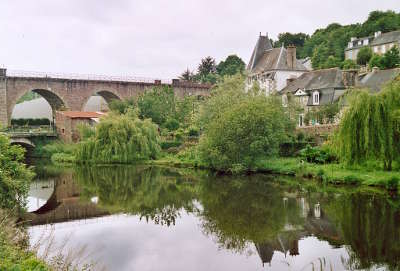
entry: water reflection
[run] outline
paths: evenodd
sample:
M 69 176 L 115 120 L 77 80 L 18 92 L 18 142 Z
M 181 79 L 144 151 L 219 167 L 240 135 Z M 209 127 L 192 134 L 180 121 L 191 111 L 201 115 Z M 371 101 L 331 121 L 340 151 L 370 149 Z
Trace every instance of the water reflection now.
M 223 269 L 236 270 L 264 268 L 270 270 L 320 270 L 321 265 L 324 270 L 353 270 L 383 267 L 390 270 L 399 269 L 400 255 L 400 212 L 399 201 L 382 195 L 365 193 L 355 190 L 327 189 L 312 185 L 303 186 L 290 185 L 290 181 L 277 183 L 275 177 L 260 175 L 244 177 L 217 177 L 207 172 L 144 166 L 84 167 L 63 171 L 55 180 L 54 191 L 47 201 L 33 215 L 35 224 L 79 220 L 106 215 L 123 213 L 127 216 L 113 215 L 106 219 L 80 227 L 77 240 L 90 244 L 102 246 L 101 257 L 111 270 L 131 270 L 135 268 L 142 270 L 215 270 Z M 34 227 L 30 229 L 33 236 L 40 234 L 41 228 Z M 69 231 L 61 228 L 55 232 L 61 236 Z M 178 253 L 186 253 L 184 261 Z M 32 189 L 32 196 L 41 194 Z M 209 259 L 202 263 L 198 258 Z M 176 262 L 183 261 L 186 265 L 181 265 Z M 121 252 L 118 256 L 113 249 Z

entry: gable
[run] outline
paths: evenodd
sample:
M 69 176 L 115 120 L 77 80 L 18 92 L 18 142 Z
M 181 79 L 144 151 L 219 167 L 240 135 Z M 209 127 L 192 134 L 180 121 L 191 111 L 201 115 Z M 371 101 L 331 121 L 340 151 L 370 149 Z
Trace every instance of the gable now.
M 297 96 L 303 96 L 308 94 L 304 91 L 305 90 L 300 89 L 298 89 L 295 93 L 294 95 Z

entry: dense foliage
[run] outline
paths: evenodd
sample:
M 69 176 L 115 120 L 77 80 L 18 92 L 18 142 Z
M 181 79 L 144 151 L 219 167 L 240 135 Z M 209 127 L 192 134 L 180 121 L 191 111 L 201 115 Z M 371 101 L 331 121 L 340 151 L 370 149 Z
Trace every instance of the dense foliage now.
M 210 83 L 214 84 L 225 76 L 231 76 L 245 71 L 245 62 L 241 58 L 236 55 L 230 55 L 224 60 L 220 61 L 218 65 L 216 64 L 216 60 L 209 56 L 202 59 L 200 64 L 198 65 L 197 72 L 195 73 L 187 69 L 179 76 L 180 79 L 188 81 L 193 81 L 205 83 Z
M 360 164 L 372 159 L 382 162 L 384 170 L 391 170 L 393 160 L 399 160 L 400 156 L 400 81 L 398 80 L 388 85 L 380 94 L 371 94 L 366 91 L 360 90 L 356 90 L 348 99 L 350 104 L 341 121 L 337 142 L 341 159 L 350 164 Z
M 394 46 L 383 55 L 380 55 L 374 54 L 369 61 L 369 66 L 371 69 L 375 67 L 377 67 L 381 69 L 389 69 L 393 68 L 400 67 L 400 52 L 398 47 Z
M 137 113 L 133 110 L 129 110 L 124 114 L 110 114 L 99 123 L 95 128 L 94 135 L 81 142 L 76 153 L 76 160 L 83 163 L 91 162 L 104 163 L 130 163 L 142 160 L 155 159 L 158 155 L 160 151 L 159 139 L 157 126 L 148 119 L 142 120 L 137 117 Z
M 377 31 L 388 32 L 400 29 L 400 13 L 392 11 L 374 11 L 369 14 L 367 21 L 361 23 L 346 25 L 341 25 L 337 23 L 333 23 L 327 26 L 326 28 L 318 29 L 308 38 L 306 34 L 302 33 L 293 34 L 287 33 L 282 33 L 277 43 L 287 42 L 291 42 L 297 46 L 297 50 L 299 58 L 312 57 L 312 64 L 314 69 L 328 68 L 334 65 L 339 66 L 344 59 L 344 51 L 351 37 L 364 37 L 372 35 Z M 303 41 L 304 37 L 304 45 L 302 46 Z
M 238 76 L 227 79 L 216 87 L 211 98 L 207 101 L 202 109 L 199 121 L 204 130 L 204 132 L 200 140 L 199 149 L 204 162 L 209 166 L 215 169 L 223 171 L 240 171 L 250 169 L 258 158 L 271 156 L 277 153 L 280 144 L 284 139 L 289 128 L 294 128 L 294 127 L 284 109 L 280 100 L 273 97 L 267 97 L 261 93 L 257 87 L 246 92 L 243 77 Z
M 366 65 L 372 57 L 373 53 L 371 48 L 367 46 L 365 46 L 360 49 L 357 55 L 357 64 L 364 65 Z
M 286 32 L 284 33 L 280 33 L 278 36 L 278 40 L 274 43 L 274 47 L 278 47 L 292 45 L 296 46 L 297 50 L 296 51 L 297 57 L 300 58 L 303 54 L 302 50 L 306 41 L 306 40 L 310 38 L 307 34 L 303 33 L 292 33 Z
M 11 119 L 11 125 L 20 126 L 35 126 L 46 125 L 50 125 L 50 120 L 47 118 L 20 118 L 18 119 Z
M 13 145 L 12 146 L 7 136 L 0 134 L 0 208 L 11 209 L 22 207 L 24 207 L 25 202 L 25 198 L 28 192 L 30 180 L 33 178 L 33 173 L 26 166 L 23 162 L 24 160 L 24 150 L 21 146 Z

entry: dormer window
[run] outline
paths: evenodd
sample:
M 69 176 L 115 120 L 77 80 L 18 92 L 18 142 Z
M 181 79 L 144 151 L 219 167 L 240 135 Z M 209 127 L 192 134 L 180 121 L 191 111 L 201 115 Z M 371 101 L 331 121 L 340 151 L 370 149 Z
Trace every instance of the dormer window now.
M 316 92 L 313 92 L 313 105 L 319 105 L 320 99 L 320 95 L 318 91 L 314 91 Z

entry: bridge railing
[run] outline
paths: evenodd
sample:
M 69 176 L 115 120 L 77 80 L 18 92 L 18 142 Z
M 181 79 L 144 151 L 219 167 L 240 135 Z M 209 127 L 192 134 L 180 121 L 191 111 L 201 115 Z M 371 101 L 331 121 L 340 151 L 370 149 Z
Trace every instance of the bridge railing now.
M 98 75 L 92 74 L 77 74 L 61 73 L 39 72 L 32 71 L 12 70 L 7 70 L 7 76 L 12 77 L 40 78 L 48 78 L 63 79 L 80 80 L 103 81 L 115 81 L 128 82 L 151 83 L 160 82 L 164 84 L 171 84 L 173 80 L 167 79 L 152 78 L 132 76 L 128 75 L 122 76 Z
M 39 126 L 11 126 L 1 131 L 11 136 L 40 136 L 38 135 L 54 136 L 56 135 L 56 131 L 54 126 L 46 125 L 43 125 Z

